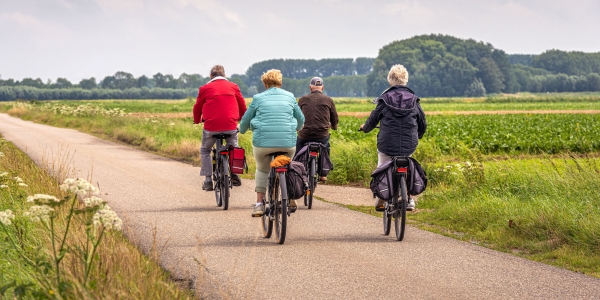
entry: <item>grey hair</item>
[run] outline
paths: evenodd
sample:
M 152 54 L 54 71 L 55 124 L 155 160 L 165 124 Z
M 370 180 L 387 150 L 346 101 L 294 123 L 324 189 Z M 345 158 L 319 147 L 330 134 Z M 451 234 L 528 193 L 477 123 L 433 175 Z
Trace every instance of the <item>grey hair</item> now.
M 390 70 L 387 77 L 388 81 L 391 86 L 399 85 L 403 85 L 403 86 L 407 84 L 409 75 L 407 70 L 406 69 L 403 65 L 397 64 L 398 65 L 393 65 Z

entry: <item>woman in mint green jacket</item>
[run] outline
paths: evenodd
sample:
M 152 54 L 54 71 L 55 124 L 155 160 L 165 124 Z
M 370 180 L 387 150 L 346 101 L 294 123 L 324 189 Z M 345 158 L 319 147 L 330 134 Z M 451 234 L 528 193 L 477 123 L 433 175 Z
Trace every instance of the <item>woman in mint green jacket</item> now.
M 296 132 L 304 126 L 304 115 L 299 107 L 293 94 L 282 89 L 282 75 L 279 70 L 271 69 L 260 77 L 267 91 L 254 95 L 252 102 L 245 113 L 240 123 L 240 133 L 245 133 L 249 128 L 253 133 L 253 153 L 256 163 L 256 171 L 255 176 L 257 199 L 252 215 L 260 217 L 263 213 L 263 201 L 266 191 L 271 158 L 268 154 L 277 151 L 286 152 L 291 159 L 295 153 L 296 137 Z M 296 204 L 294 200 L 290 200 L 290 208 L 295 208 Z

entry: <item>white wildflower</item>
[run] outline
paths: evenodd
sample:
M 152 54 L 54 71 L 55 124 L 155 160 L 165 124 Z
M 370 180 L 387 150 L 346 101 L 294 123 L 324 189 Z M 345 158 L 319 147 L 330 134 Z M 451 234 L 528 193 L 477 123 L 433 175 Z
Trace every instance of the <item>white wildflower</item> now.
M 1 174 L 0 172 L 0 177 L 3 177 L 8 175 L 8 172 L 2 172 Z
M 3 188 L 8 188 L 8 186 L 4 184 L 2 184 L 1 186 L 0 184 L 0 189 Z
M 3 152 L 0 152 L 0 157 L 4 157 L 5 156 Z
M 46 221 L 53 215 L 54 211 L 54 209 L 49 206 L 45 205 L 35 205 L 31 207 L 30 206 L 29 210 L 24 213 L 24 216 L 29 217 L 32 221 L 37 222 L 39 222 L 43 220 Z
M 27 187 L 28 185 L 24 183 L 18 183 L 18 185 L 23 187 Z
M 98 227 L 102 226 L 106 229 L 110 230 L 113 229 L 117 230 L 121 230 L 122 225 L 122 221 L 117 215 L 108 205 L 103 206 L 105 207 L 96 212 L 93 217 L 93 223 L 94 227 L 98 228 Z
M 53 196 L 44 194 L 34 194 L 36 195 L 27 197 L 27 202 L 29 202 L 37 204 L 48 204 L 57 203 L 61 202 L 61 200 Z
M 471 163 L 468 161 L 464 164 L 468 167 L 471 167 Z
M 18 183 L 22 183 L 23 181 L 21 178 L 17 176 L 18 177 L 14 177 L 14 180 Z
M 157 123 L 159 121 L 155 120 L 150 121 L 153 123 Z
M 76 194 L 81 197 L 88 195 L 98 194 L 99 190 L 97 188 L 85 180 L 80 178 L 75 179 L 67 178 L 59 188 L 63 191 L 69 191 Z
M 173 126 L 176 124 L 172 122 L 168 125 Z
M 0 223 L 7 226 L 12 224 L 11 220 L 14 219 L 14 214 L 9 208 L 8 210 L 2 211 L 0 211 Z
M 97 207 L 101 206 L 104 202 L 102 199 L 94 196 L 93 196 L 91 197 L 90 197 L 83 199 L 83 204 L 84 202 L 85 207 Z

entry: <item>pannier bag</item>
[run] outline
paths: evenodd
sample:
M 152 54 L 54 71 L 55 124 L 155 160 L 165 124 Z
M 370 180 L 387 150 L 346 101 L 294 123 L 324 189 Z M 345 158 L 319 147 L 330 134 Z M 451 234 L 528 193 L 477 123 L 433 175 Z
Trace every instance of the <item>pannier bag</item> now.
M 392 165 L 393 161 L 390 160 L 377 168 L 371 175 L 372 178 L 370 184 L 370 188 L 374 195 L 384 200 L 388 200 L 392 198 L 394 194 L 393 179 L 393 173 L 394 169 Z
M 394 168 L 392 159 L 379 167 L 371 174 L 372 178 L 370 184 L 370 188 L 374 195 L 384 200 L 388 200 L 392 198 L 396 187 L 392 185 Z M 408 194 L 413 196 L 418 195 L 425 191 L 428 181 L 426 177 L 426 173 L 416 159 L 409 157 L 409 166 L 407 182 L 407 189 Z
M 319 157 L 317 163 L 317 174 L 320 176 L 327 176 L 330 171 L 333 170 L 333 165 L 330 159 L 329 153 L 324 145 L 319 143 L 313 143 L 309 142 L 304 145 L 294 156 L 293 160 L 300 162 L 304 164 L 305 169 L 308 169 L 309 154 L 310 152 L 309 147 L 312 146 L 313 148 L 318 145 L 319 147 Z
M 239 147 L 230 146 L 229 149 L 229 160 L 231 173 L 238 174 L 242 174 L 247 171 L 247 166 L 245 156 L 245 151 L 243 148 Z
M 288 196 L 290 200 L 298 199 L 303 197 L 306 191 L 308 186 L 307 179 L 308 178 L 306 170 L 304 166 L 301 162 L 291 161 L 288 167 L 286 182 Z
M 418 195 L 425 191 L 428 182 L 425 171 L 424 171 L 419 163 L 415 158 L 409 157 L 409 170 L 408 193 L 411 195 Z

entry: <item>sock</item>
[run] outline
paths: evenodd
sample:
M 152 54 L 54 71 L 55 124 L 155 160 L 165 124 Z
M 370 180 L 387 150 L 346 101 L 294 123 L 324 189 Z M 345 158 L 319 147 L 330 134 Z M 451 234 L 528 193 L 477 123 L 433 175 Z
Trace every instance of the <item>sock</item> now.
M 263 202 L 257 202 L 255 206 L 258 206 L 263 204 Z
M 206 181 L 212 181 L 212 177 L 211 179 L 212 176 L 206 176 Z

